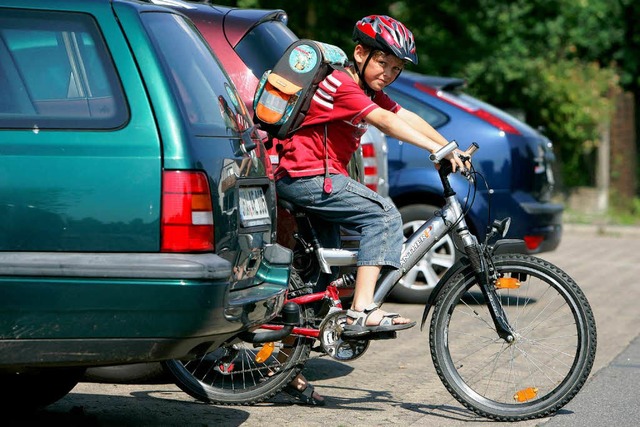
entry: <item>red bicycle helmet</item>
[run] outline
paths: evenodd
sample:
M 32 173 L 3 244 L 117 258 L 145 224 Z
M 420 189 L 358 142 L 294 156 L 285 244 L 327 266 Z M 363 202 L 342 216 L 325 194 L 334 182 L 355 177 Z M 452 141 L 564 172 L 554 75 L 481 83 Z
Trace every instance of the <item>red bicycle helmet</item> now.
M 353 36 L 353 40 L 388 53 L 391 53 L 401 59 L 417 64 L 418 62 L 414 37 L 411 31 L 400 22 L 386 15 L 370 15 L 357 22 L 354 28 Z

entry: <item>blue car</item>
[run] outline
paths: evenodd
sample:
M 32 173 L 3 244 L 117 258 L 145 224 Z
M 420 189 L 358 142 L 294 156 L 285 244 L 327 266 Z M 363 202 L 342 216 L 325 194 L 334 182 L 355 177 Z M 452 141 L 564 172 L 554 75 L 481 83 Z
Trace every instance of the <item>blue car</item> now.
M 476 141 L 480 147 L 473 160 L 474 167 L 484 178 L 477 178 L 477 190 L 474 201 L 467 180 L 457 173 L 451 180 L 458 197 L 468 206 L 467 221 L 480 238 L 484 238 L 487 227 L 494 219 L 513 218 L 507 238 L 524 239 L 529 254 L 554 250 L 560 244 L 562 229 L 561 221 L 563 205 L 550 202 L 554 183 L 551 165 L 554 160 L 551 142 L 542 134 L 507 113 L 462 92 L 466 82 L 461 79 L 426 76 L 405 70 L 394 83 L 384 91 L 403 106 L 424 118 L 448 140 L 456 140 L 463 150 Z M 401 212 L 406 236 L 410 235 L 421 223 L 443 205 L 442 187 L 435 169 L 423 149 L 387 136 L 389 195 Z M 456 243 L 450 237 L 440 242 L 418 265 L 408 273 L 394 291 L 394 297 L 401 302 L 420 302 L 425 300 L 441 275 L 454 263 L 457 255 Z

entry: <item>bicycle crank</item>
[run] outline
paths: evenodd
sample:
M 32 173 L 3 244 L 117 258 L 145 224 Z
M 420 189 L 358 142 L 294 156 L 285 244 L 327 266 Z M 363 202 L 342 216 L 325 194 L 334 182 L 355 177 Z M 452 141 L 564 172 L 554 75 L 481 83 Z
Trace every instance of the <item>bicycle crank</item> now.
M 353 360 L 361 356 L 369 348 L 369 340 L 355 339 L 346 340 L 342 338 L 343 325 L 346 325 L 346 310 L 339 310 L 327 315 L 319 326 L 319 339 L 323 349 L 331 358 L 341 361 L 348 361 Z

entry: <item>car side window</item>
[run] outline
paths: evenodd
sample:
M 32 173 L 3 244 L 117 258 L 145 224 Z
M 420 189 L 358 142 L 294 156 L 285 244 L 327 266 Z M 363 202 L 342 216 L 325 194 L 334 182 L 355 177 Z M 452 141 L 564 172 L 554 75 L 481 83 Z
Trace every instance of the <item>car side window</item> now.
M 95 21 L 89 15 L 77 13 L 46 13 L 34 11 L 4 11 L 0 19 L 0 91 L 3 95 L 0 101 L 0 127 L 6 128 L 75 129 L 107 129 L 119 127 L 127 121 L 129 112 L 115 69 Z
M 442 112 L 417 99 L 402 93 L 390 87 L 384 89 L 385 93 L 404 108 L 413 112 L 420 116 L 434 128 L 441 127 L 449 121 L 449 117 Z

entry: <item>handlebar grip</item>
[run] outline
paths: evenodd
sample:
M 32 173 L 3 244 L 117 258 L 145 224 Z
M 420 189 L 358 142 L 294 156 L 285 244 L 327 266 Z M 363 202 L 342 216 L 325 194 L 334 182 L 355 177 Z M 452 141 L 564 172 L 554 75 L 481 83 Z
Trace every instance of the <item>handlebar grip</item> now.
M 455 150 L 458 146 L 457 142 L 454 140 L 444 146 L 434 153 L 430 154 L 429 159 L 434 163 L 438 163 L 449 154 Z
M 470 147 L 465 150 L 466 154 L 467 152 L 469 156 L 471 156 L 479 149 L 479 145 L 475 142 L 473 142 Z

